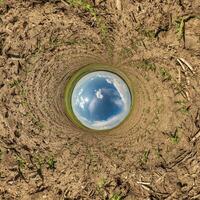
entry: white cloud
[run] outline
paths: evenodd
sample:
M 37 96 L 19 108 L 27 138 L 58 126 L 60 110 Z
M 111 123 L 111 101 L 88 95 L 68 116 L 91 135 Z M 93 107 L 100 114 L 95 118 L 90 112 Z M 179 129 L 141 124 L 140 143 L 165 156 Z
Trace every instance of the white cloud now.
M 84 119 L 84 120 L 86 123 L 86 125 L 90 128 L 96 129 L 97 130 L 101 130 L 110 129 L 116 126 L 122 122 L 126 116 L 126 113 L 122 112 L 121 114 L 114 116 L 106 120 L 102 121 L 94 121 L 93 123 L 87 120 L 86 122 L 85 120 L 87 119 Z
M 96 90 L 96 96 L 98 99 L 102 99 L 103 98 L 102 91 L 100 88 L 97 92 Z
M 123 105 L 123 101 L 122 103 L 121 99 L 117 99 L 113 101 L 117 106 L 122 107 Z
M 111 79 L 107 78 L 106 79 L 107 83 L 112 84 L 112 83 Z
M 81 88 L 78 94 L 79 97 L 82 93 L 83 92 L 83 88 Z
M 80 100 L 78 97 L 77 100 L 76 104 L 78 101 L 79 106 L 83 109 L 85 108 L 85 104 L 89 102 L 89 100 L 87 97 L 85 98 L 84 99 L 81 95 Z

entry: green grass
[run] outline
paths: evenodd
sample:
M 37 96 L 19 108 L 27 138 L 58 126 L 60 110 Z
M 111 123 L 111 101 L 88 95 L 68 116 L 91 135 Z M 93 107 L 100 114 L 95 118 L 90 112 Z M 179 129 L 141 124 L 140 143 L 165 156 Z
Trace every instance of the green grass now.
M 183 114 L 188 114 L 189 112 L 189 111 L 188 107 L 184 105 L 185 106 L 183 106 L 177 110 Z
M 190 15 L 188 16 L 181 17 L 176 19 L 174 24 L 175 26 L 176 32 L 178 36 L 178 38 L 179 40 L 184 39 L 185 39 L 185 23 L 189 21 L 191 19 L 195 19 L 193 18 L 200 19 L 200 16 L 192 15 Z
M 140 163 L 142 164 L 146 164 L 149 158 L 150 150 L 145 150 L 141 156 L 140 159 Z
M 65 42 L 67 46 L 68 45 L 74 45 L 78 43 L 78 40 L 74 39 L 70 40 L 69 40 Z
M 108 26 L 101 20 L 99 19 L 101 18 L 97 18 L 97 24 L 100 30 L 100 34 L 103 39 L 104 41 L 108 33 Z M 106 40 L 105 42 L 107 42 Z
M 174 131 L 176 132 L 170 134 L 170 141 L 174 144 L 178 144 L 180 140 L 180 138 L 177 133 L 178 133 L 178 130 Z
M 97 184 L 99 188 L 103 188 L 106 184 L 107 182 L 105 178 L 101 178 Z
M 21 82 L 21 80 L 20 80 L 16 79 L 18 80 L 13 80 L 12 84 L 11 82 L 10 85 L 11 88 L 19 86 L 19 85 Z
M 151 39 L 155 38 L 155 30 L 151 30 L 147 28 L 143 27 L 142 23 L 141 26 L 137 29 L 138 33 L 145 37 L 149 39 Z
M 34 163 L 36 167 L 38 175 L 43 179 L 43 167 L 45 163 L 45 159 L 39 155 L 33 157 Z
M 108 200 L 122 200 L 122 199 L 121 195 L 117 194 L 113 194 L 111 198 Z
M 56 169 L 56 165 L 57 161 L 53 158 L 55 157 L 51 157 L 47 159 L 47 162 L 48 168 L 52 170 Z
M 151 39 L 155 38 L 155 31 L 153 30 L 143 30 L 143 35 L 146 37 Z
M 145 46 L 143 44 L 143 40 L 141 39 L 134 39 L 136 40 L 131 39 L 131 48 L 135 51 L 137 51 L 139 47 L 140 48 L 141 46 Z
M 158 158 L 161 158 L 162 156 L 161 150 L 158 146 L 155 150 L 155 152 Z
M 178 39 L 180 40 L 184 37 L 185 25 L 184 18 L 179 18 L 181 19 L 177 19 L 175 22 L 175 26 L 177 35 L 178 35 Z
M 121 55 L 125 57 L 128 57 L 132 55 L 132 51 L 131 48 L 126 47 L 121 50 Z
M 186 103 L 186 101 L 184 100 L 177 100 L 173 102 L 176 104 L 180 104 L 181 105 Z
M 66 2 L 70 4 L 70 5 L 74 7 L 78 7 L 89 13 L 94 17 L 96 17 L 96 12 L 93 6 L 85 1 L 86 0 L 65 0 Z
M 108 32 L 108 27 L 102 20 L 98 15 L 97 17 L 97 12 L 93 5 L 92 5 L 84 0 L 64 0 L 72 6 L 76 8 L 79 8 L 86 12 L 90 14 L 92 18 L 96 23 L 97 26 L 100 30 L 100 34 L 103 39 L 103 41 L 106 37 Z M 74 44 L 76 43 L 71 43 Z
M 144 69 L 146 71 L 151 71 L 155 72 L 156 70 L 156 66 L 151 60 L 147 59 L 143 59 L 142 61 L 137 64 L 136 64 L 138 68 Z
M 171 74 L 164 68 L 160 68 L 160 74 L 162 78 L 163 83 L 165 81 L 170 81 L 172 78 Z
M 25 160 L 21 157 L 20 156 L 16 156 L 16 160 L 18 168 L 18 171 L 19 175 L 23 177 L 23 172 L 26 164 Z

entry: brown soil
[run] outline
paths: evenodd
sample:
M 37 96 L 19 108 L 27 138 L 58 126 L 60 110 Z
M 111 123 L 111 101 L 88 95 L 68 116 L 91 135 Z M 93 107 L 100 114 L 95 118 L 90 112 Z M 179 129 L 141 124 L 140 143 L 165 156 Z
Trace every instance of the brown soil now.
M 0 199 L 12 200 L 69 199 L 106 199 L 115 200 L 124 199 L 128 200 L 147 199 L 200 199 L 200 65 L 200 4 L 199 0 L 95 0 L 88 2 L 91 6 L 87 10 L 85 5 L 72 5 L 63 0 L 12 0 L 4 0 L 0 5 L 0 181 Z M 90 133 L 80 130 L 71 123 L 66 116 L 63 105 L 64 91 L 68 79 L 73 72 L 87 64 L 98 63 L 111 65 L 124 71 L 134 83 L 136 100 L 135 109 L 129 119 L 119 128 L 108 133 Z M 190 65 L 181 67 L 177 59 L 184 58 Z

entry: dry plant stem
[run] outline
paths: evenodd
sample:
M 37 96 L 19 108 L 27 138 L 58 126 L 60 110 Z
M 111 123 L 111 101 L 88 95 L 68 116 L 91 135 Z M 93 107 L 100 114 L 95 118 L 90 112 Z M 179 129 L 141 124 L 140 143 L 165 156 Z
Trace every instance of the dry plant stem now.
M 117 10 L 121 11 L 122 9 L 122 5 L 121 0 L 116 0 L 116 6 Z
M 150 191 L 152 190 L 148 187 L 144 185 L 141 185 L 141 187 L 148 191 Z
M 67 2 L 64 0 L 60 0 L 62 3 L 68 6 L 69 6 Z
M 190 70 L 194 75 L 195 73 L 193 67 L 184 59 L 182 58 L 180 58 L 180 62 L 181 60 Z
M 133 12 L 131 12 L 131 17 L 133 21 L 133 22 L 137 23 L 137 21 L 135 16 Z
M 181 70 L 179 66 L 178 68 L 178 82 L 180 85 L 181 81 Z
M 200 129 L 199 129 L 196 134 L 192 137 L 191 142 L 195 142 L 200 136 Z
M 186 69 L 185 66 L 183 64 L 180 59 L 177 59 L 178 62 L 182 68 L 182 69 L 185 73 Z
M 148 182 L 137 181 L 138 184 L 145 185 L 150 185 L 150 183 Z

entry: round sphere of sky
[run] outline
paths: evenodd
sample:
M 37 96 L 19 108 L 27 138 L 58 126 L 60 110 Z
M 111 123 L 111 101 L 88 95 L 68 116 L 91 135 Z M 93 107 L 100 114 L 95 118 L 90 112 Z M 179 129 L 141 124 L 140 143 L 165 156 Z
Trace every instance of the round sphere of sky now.
M 72 105 L 72 109 L 79 122 L 83 124 L 85 127 L 96 130 L 104 130 L 111 129 L 119 125 L 126 118 L 130 111 L 131 107 L 131 103 L 132 99 L 130 91 L 127 85 L 123 79 L 119 76 L 117 74 L 106 71 L 96 71 L 87 74 L 80 79 L 76 84 L 73 90 L 71 99 Z

